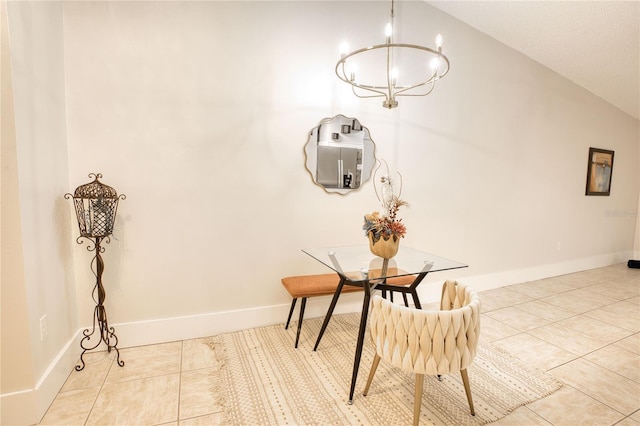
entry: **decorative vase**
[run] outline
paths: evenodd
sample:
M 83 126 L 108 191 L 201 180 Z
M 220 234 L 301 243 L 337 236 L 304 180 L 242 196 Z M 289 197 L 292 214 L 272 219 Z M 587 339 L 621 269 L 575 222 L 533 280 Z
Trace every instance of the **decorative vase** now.
M 368 233 L 370 251 L 375 255 L 385 259 L 389 259 L 394 257 L 397 253 L 399 248 L 400 237 L 392 236 L 387 239 L 381 238 L 374 242 L 373 237 L 373 232 Z

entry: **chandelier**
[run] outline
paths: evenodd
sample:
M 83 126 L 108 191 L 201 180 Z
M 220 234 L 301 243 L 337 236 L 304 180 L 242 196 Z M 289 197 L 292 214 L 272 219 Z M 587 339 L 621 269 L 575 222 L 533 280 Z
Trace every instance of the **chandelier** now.
M 392 40 L 394 31 L 393 22 L 395 16 L 394 7 L 394 0 L 391 3 L 390 19 L 385 28 L 386 43 L 362 48 L 348 53 L 348 45 L 344 44 L 340 48 L 341 57 L 335 68 L 336 75 L 343 81 L 351 85 L 354 95 L 361 98 L 384 97 L 383 106 L 389 110 L 398 106 L 397 96 L 426 96 L 434 89 L 436 81 L 445 76 L 449 70 L 449 60 L 442 52 L 442 38 L 439 34 L 436 38 L 436 49 L 412 44 L 396 43 Z M 399 67 L 399 63 L 403 64 L 402 75 Z

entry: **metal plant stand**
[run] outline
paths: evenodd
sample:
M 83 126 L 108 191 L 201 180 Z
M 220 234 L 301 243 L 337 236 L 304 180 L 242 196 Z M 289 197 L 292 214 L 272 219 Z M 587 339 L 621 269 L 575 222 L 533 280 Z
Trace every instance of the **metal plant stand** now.
M 86 250 L 96 252 L 90 266 L 96 278 L 96 283 L 92 292 L 92 297 L 96 304 L 94 311 L 92 328 L 83 330 L 84 336 L 80 343 L 82 350 L 79 363 L 74 370 L 81 371 L 85 366 L 84 356 L 86 352 L 98 348 L 103 341 L 106 345 L 108 353 L 115 350 L 117 356 L 116 361 L 119 366 L 123 367 L 125 362 L 120 359 L 120 354 L 117 347 L 118 341 L 114 328 L 109 326 L 104 302 L 106 298 L 106 292 L 102 282 L 102 277 L 104 270 L 104 262 L 101 255 L 104 251 L 103 242 L 109 243 L 116 215 L 118 200 L 127 198 L 123 195 L 118 195 L 114 189 L 100 182 L 101 174 L 90 173 L 89 177 L 95 179 L 91 182 L 78 187 L 73 194 L 65 194 L 65 198 L 73 198 L 77 218 L 80 231 L 80 236 L 75 240 L 79 244 L 83 244 L 82 237 L 87 239 L 93 243 Z
M 106 292 L 102 283 L 102 276 L 104 269 L 104 262 L 101 255 L 105 249 L 101 244 L 105 237 L 97 237 L 91 242 L 95 243 L 93 247 L 89 246 L 86 248 L 90 251 L 95 251 L 95 255 L 92 262 L 92 269 L 96 277 L 96 283 L 92 292 L 92 296 L 96 304 L 94 311 L 92 330 L 86 329 L 82 332 L 84 336 L 80 343 L 80 345 L 83 350 L 80 357 L 80 364 L 75 367 L 75 371 L 81 371 L 85 366 L 84 357 L 85 352 L 96 349 L 103 341 L 107 346 L 107 351 L 110 353 L 112 349 L 116 351 L 116 361 L 119 366 L 124 366 L 124 361 L 120 360 L 120 354 L 117 347 L 118 341 L 114 327 L 109 327 L 106 310 L 104 306 L 104 302 L 106 298 Z M 100 339 L 92 344 L 93 336 L 98 332 Z M 82 245 L 82 242 L 79 236 L 77 242 Z M 110 242 L 109 237 L 106 237 L 106 242 Z M 95 272 L 93 269 L 95 263 Z

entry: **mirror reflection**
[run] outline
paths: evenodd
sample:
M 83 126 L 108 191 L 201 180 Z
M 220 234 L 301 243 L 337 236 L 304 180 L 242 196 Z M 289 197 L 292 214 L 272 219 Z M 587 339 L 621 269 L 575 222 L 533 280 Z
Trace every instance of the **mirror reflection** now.
M 375 146 L 370 137 L 368 129 L 362 125 L 358 119 L 337 115 L 338 116 L 322 119 L 319 124 L 310 131 L 308 140 L 305 146 L 306 161 L 305 165 L 315 183 L 327 191 L 344 194 L 357 189 L 370 178 L 375 162 Z

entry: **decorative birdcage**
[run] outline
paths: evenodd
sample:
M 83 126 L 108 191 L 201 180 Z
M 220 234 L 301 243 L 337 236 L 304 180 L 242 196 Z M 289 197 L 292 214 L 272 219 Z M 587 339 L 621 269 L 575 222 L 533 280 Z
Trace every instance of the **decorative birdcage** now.
M 95 179 L 92 182 L 79 186 L 75 191 L 73 195 L 67 193 L 66 198 L 73 197 L 73 200 L 81 237 L 105 237 L 112 234 L 119 200 L 127 198 L 123 195 L 118 195 L 115 189 L 99 181 L 103 174 L 98 173 L 96 174 L 92 173 L 88 176 Z

